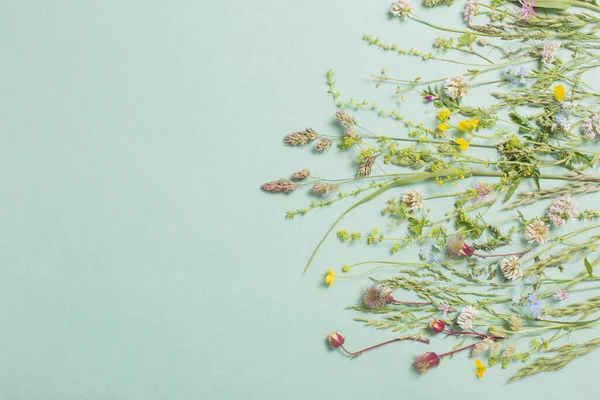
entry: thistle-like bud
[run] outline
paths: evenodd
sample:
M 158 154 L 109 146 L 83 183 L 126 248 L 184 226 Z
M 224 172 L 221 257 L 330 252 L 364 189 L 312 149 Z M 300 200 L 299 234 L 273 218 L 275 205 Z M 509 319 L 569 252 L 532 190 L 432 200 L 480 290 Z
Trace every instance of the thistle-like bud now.
M 296 132 L 288 135 L 284 138 L 284 143 L 291 146 L 302 146 L 306 145 L 316 139 L 319 134 L 311 128 L 307 128 L 306 130 L 300 132 Z
M 307 178 L 310 174 L 310 170 L 308 169 L 303 169 L 293 173 L 293 177 L 297 180 L 303 180 Z
M 432 319 L 430 322 L 429 326 L 434 332 L 439 333 L 443 332 L 445 329 L 445 324 L 443 321 L 436 319 Z
M 320 138 L 316 143 L 314 149 L 315 151 L 320 153 L 324 152 L 329 149 L 332 145 L 332 140 L 324 138 Z
M 428 352 L 416 357 L 413 363 L 414 368 L 420 373 L 422 374 L 428 371 L 430 368 L 438 366 L 440 362 L 440 357 L 436 353 Z
M 474 254 L 475 250 L 473 246 L 465 242 L 462 247 L 459 251 L 459 254 L 464 256 L 466 257 L 470 257 Z
M 298 186 L 297 184 L 286 179 L 279 179 L 281 180 L 269 182 L 261 186 L 261 190 L 271 193 L 277 193 L 281 192 L 286 193 L 290 193 L 294 191 Z
M 345 338 L 340 334 L 336 332 L 333 332 L 328 335 L 328 340 L 332 348 L 336 349 L 342 346 L 345 342 Z

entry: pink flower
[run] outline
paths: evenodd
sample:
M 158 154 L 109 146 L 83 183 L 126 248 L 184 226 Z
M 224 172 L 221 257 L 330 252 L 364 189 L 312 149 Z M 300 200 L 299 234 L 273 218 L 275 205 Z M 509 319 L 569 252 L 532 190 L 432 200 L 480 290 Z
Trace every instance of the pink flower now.
M 554 295 L 559 301 L 563 301 L 567 300 L 569 296 L 568 292 L 564 289 L 559 289 Z
M 484 198 L 486 196 L 491 193 L 491 188 L 484 182 L 480 182 L 480 181 L 476 184 L 471 186 L 470 190 L 474 191 L 474 196 L 472 200 L 472 202 L 476 204 L 481 202 Z
M 526 0 L 519 0 L 520 3 L 522 7 L 519 11 L 520 16 L 519 17 L 520 20 L 525 20 L 526 22 L 529 18 L 529 17 L 536 14 L 536 11 L 534 10 L 535 0 L 528 1 Z
M 442 315 L 446 316 L 450 309 L 450 308 L 449 304 L 445 303 L 440 303 L 438 307 L 438 310 L 442 312 Z

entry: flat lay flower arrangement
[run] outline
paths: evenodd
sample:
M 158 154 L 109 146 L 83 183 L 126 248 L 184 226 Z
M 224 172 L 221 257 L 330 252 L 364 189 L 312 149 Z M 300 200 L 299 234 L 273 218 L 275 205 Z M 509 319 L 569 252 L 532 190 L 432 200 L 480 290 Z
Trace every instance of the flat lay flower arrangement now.
M 349 305 L 359 316 L 354 320 L 391 333 L 390 340 L 362 349 L 352 349 L 340 331 L 328 335 L 330 345 L 352 359 L 367 353 L 374 357 L 394 342 L 408 341 L 415 355 L 408 360 L 419 374 L 451 363 L 451 357 L 463 353 L 473 358 L 473 373 L 481 379 L 492 369 L 508 369 L 510 382 L 543 372 L 556 371 L 600 346 L 600 338 L 578 342 L 570 335 L 579 330 L 593 330 L 600 322 L 600 296 L 593 294 L 599 288 L 594 270 L 600 259 L 595 253 L 600 242 L 600 211 L 579 207 L 580 198 L 599 195 L 600 176 L 593 172 L 600 155 L 598 140 L 600 133 L 599 93 L 588 78 L 600 64 L 600 7 L 593 2 L 573 0 L 466 1 L 424 0 L 425 8 L 448 7 L 448 12 L 463 18 L 462 30 L 438 25 L 417 14 L 410 0 L 394 1 L 386 12 L 397 21 L 400 32 L 411 24 L 424 24 L 439 35 L 428 49 L 404 48 L 365 33 L 363 40 L 375 50 L 389 52 L 421 62 L 459 65 L 463 73 L 427 78 L 403 76 L 384 69 L 372 76 L 376 86 L 383 90 L 392 88 L 400 103 L 415 92 L 431 114 L 406 116 L 398 109 L 388 109 L 368 100 L 347 99 L 338 91 L 332 70 L 326 73 L 326 83 L 338 109 L 334 116 L 341 131 L 322 132 L 309 128 L 286 135 L 283 143 L 290 147 L 308 147 L 320 156 L 335 157 L 351 151 L 357 169 L 348 172 L 346 157 L 341 157 L 341 172 L 351 176 L 330 180 L 307 168 L 264 184 L 260 189 L 270 193 L 296 194 L 305 190 L 310 198 L 308 207 L 289 211 L 285 217 L 292 219 L 316 212 L 337 212 L 339 216 L 326 232 L 316 232 L 316 247 L 303 270 L 323 274 L 323 284 L 334 290 L 341 280 L 355 279 L 364 281 L 360 304 Z M 318 265 L 318 254 L 326 238 L 335 234 L 343 245 L 377 245 L 383 254 L 379 260 L 356 260 L 336 266 Z M 370 232 L 344 228 L 344 217 L 368 202 L 380 205 L 381 215 Z M 360 123 L 360 113 L 372 113 L 400 124 L 393 134 L 372 129 Z M 456 339 L 444 353 L 427 352 L 427 345 L 441 336 Z M 494 99 L 487 107 L 468 100 L 475 90 Z M 427 195 L 424 184 L 431 181 L 444 188 L 443 194 Z M 429 209 L 443 210 L 445 218 L 433 219 Z M 418 252 L 418 262 L 405 261 L 407 253 Z M 583 301 L 571 301 L 570 294 L 584 295 Z

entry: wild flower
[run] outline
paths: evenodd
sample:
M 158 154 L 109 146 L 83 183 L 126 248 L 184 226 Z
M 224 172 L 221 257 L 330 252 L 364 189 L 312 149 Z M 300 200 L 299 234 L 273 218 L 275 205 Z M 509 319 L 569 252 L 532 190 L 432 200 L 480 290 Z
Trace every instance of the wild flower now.
M 487 368 L 480 360 L 476 360 L 474 364 L 475 364 L 476 370 L 475 372 L 477 377 L 482 378 L 483 378 Z
M 340 334 L 336 332 L 332 332 L 332 333 L 328 335 L 328 341 L 332 348 L 336 349 L 342 346 L 345 342 L 345 338 Z
M 450 110 L 444 108 L 439 111 L 437 115 L 437 119 L 443 122 L 447 121 L 450 118 L 451 114 Z
M 574 218 L 577 214 L 577 207 L 570 195 L 564 195 L 555 200 L 550 207 L 548 216 L 553 225 L 559 227 L 563 226 L 567 221 Z
M 529 69 L 527 67 L 517 66 L 508 66 L 506 70 L 510 81 L 514 84 L 518 84 L 522 85 L 527 83 L 527 77 L 529 73 Z
M 461 312 L 457 318 L 457 322 L 460 327 L 464 330 L 470 330 L 473 328 L 473 324 L 477 315 L 478 311 L 472 306 L 465 306 L 461 311 Z
M 586 118 L 582 124 L 584 135 L 588 140 L 595 140 L 596 134 L 600 134 L 600 114 L 595 114 L 590 118 Z
M 533 292 L 527 297 L 526 301 L 526 305 L 529 307 L 532 317 L 533 317 L 537 319 L 542 319 L 542 311 L 537 294 Z
M 519 19 L 527 21 L 530 17 L 536 14 L 536 11 L 534 10 L 535 0 L 528 1 L 526 0 L 519 0 L 520 4 L 521 4 L 521 8 L 519 11 Z
M 541 52 L 541 59 L 544 64 L 552 64 L 555 59 L 557 53 L 560 48 L 560 43 L 553 41 L 549 41 L 551 42 L 546 43 L 543 48 Z
M 333 284 L 335 279 L 335 274 L 333 270 L 333 269 L 330 268 L 327 273 L 325 278 L 325 282 L 330 288 Z
M 431 264 L 432 263 L 436 264 L 441 262 L 441 261 L 440 257 L 436 254 L 430 254 L 428 260 Z
M 530 243 L 536 242 L 540 245 L 542 245 L 548 241 L 548 233 L 549 229 L 547 225 L 542 221 L 540 220 L 536 220 L 526 226 L 525 231 L 524 235 L 526 240 Z
M 553 87 L 554 99 L 558 101 L 562 101 L 564 99 L 565 93 L 565 89 L 563 85 L 557 85 Z
M 479 5 L 479 0 L 468 0 L 468 1 L 463 11 L 463 20 L 470 24 L 472 21 L 478 9 Z
M 470 139 L 459 138 L 455 140 L 456 144 L 458 144 L 461 151 L 465 151 L 467 150 L 469 146 L 471 141 Z
M 521 303 L 522 299 L 520 295 L 515 295 L 512 300 L 515 303 Z
M 445 329 L 445 324 L 443 321 L 436 319 L 432 319 L 430 322 L 429 327 L 430 325 L 430 329 L 437 333 L 440 333 L 444 331 Z
M 409 17 L 413 9 L 412 5 L 411 5 L 409 0 L 396 0 L 391 6 L 390 10 L 391 14 L 400 18 L 404 20 Z
M 568 292 L 564 289 L 560 289 L 552 296 L 556 297 L 559 301 L 564 301 L 568 300 L 569 296 Z
M 403 198 L 403 202 L 406 206 L 409 211 L 416 211 L 424 209 L 424 197 L 420 189 L 411 189 L 404 193 Z
M 439 124 L 438 124 L 436 128 L 439 131 L 443 133 L 444 133 L 449 129 L 449 125 L 447 123 L 443 122 Z
M 461 99 L 467 94 L 468 90 L 469 83 L 462 74 L 458 74 L 451 77 L 446 80 L 444 84 L 444 91 L 450 98 L 455 99 Z
M 473 185 L 469 188 L 469 192 L 472 196 L 471 201 L 476 204 L 480 203 L 487 195 L 491 193 L 491 188 L 485 182 L 479 181 Z
M 515 256 L 513 256 L 506 258 L 502 259 L 500 263 L 500 267 L 503 274 L 507 280 L 514 280 L 522 277 L 522 272 L 520 268 L 519 258 Z
M 446 316 L 450 309 L 450 307 L 448 303 L 440 303 L 438 306 L 438 310 L 443 314 L 441 315 Z
M 479 120 L 475 117 L 473 117 L 473 118 L 469 120 L 465 120 L 458 122 L 457 126 L 461 131 L 466 132 L 470 132 L 475 128 L 478 126 Z
M 553 131 L 557 130 L 557 128 L 563 131 L 568 132 L 571 130 L 572 126 L 566 117 L 562 116 L 555 116 L 555 121 L 552 126 L 551 129 Z

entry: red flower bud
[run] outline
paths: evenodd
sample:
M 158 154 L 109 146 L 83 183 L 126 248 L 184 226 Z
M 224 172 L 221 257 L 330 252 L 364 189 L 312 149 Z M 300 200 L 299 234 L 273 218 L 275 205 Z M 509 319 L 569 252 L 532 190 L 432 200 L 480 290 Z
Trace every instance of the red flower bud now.
M 345 342 L 345 340 L 343 336 L 336 332 L 332 332 L 328 337 L 329 342 L 333 349 L 334 348 L 338 348 L 342 346 Z
M 443 332 L 445 328 L 445 324 L 443 321 L 436 319 L 432 319 L 430 322 L 430 327 L 434 332 L 439 333 Z
M 463 243 L 463 245 L 461 249 L 459 250 L 459 254 L 464 256 L 466 257 L 470 257 L 474 254 L 475 250 L 474 247 L 466 243 Z

